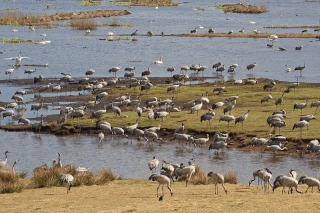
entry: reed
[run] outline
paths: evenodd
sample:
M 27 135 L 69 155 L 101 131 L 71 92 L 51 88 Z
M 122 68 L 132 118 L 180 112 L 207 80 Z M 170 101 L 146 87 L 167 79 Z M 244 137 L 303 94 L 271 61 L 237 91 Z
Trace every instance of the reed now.
M 228 172 L 224 174 L 224 182 L 227 183 L 234 184 L 238 184 L 238 180 L 236 172 L 232 171 L 228 171 Z
M 84 30 L 88 29 L 92 30 L 96 29 L 97 24 L 95 20 L 93 19 L 74 19 L 76 20 L 71 20 L 70 23 L 70 27 L 80 30 Z

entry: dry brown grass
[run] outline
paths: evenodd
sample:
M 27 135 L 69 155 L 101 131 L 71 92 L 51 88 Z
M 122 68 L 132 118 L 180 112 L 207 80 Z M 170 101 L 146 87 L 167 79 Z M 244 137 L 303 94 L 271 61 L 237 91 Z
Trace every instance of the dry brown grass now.
M 232 171 L 230 171 L 224 174 L 224 181 L 225 183 L 236 184 L 238 183 L 238 180 L 236 172 Z
M 25 26 L 32 25 L 39 26 L 44 27 L 42 26 L 47 26 L 47 27 L 51 26 L 50 22 L 55 21 L 66 20 L 87 19 L 91 19 L 96 18 L 127 15 L 131 13 L 126 10 L 96 10 L 94 11 L 85 11 L 65 13 L 57 13 L 54 15 L 32 14 L 23 13 L 18 11 L 6 11 L 0 12 L 0 25 Z
M 80 30 L 87 30 L 85 29 L 95 30 L 97 25 L 97 24 L 94 19 L 74 19 L 76 20 L 71 20 L 70 22 L 70 26 L 73 28 Z
M 238 184 L 225 184 L 228 190 L 228 194 L 226 196 L 219 183 L 219 195 L 214 195 L 214 185 L 189 185 L 186 187 L 184 182 L 176 182 L 171 185 L 174 195 L 171 197 L 168 190 L 164 186 L 164 197 L 163 201 L 158 201 L 156 194 L 156 190 L 158 183 L 152 181 L 137 179 L 131 179 L 127 180 L 116 180 L 102 186 L 89 186 L 73 187 L 67 195 L 64 187 L 56 187 L 37 189 L 29 189 L 19 193 L 0 195 L 1 207 L 2 212 L 104 212 L 211 212 L 215 211 L 224 212 L 284 212 L 288 211 L 293 212 L 316 212 L 320 209 L 317 200 L 320 200 L 320 193 L 318 192 L 303 194 L 299 194 L 295 192 L 291 195 L 285 194 L 281 194 L 281 189 L 264 193 L 262 189 L 255 186 L 242 185 Z M 302 185 L 299 189 L 306 190 L 306 186 Z M 159 194 L 162 193 L 160 187 Z
M 221 8 L 225 11 L 223 12 L 240 13 L 263 13 L 268 12 L 268 11 L 265 5 L 261 4 L 261 5 L 254 6 L 256 5 L 250 5 L 239 3 L 235 4 L 226 4 L 218 7 Z
M 126 2 L 131 6 L 157 6 L 155 5 L 164 6 L 176 6 L 180 4 L 171 0 L 140 0 L 121 0 L 121 2 Z

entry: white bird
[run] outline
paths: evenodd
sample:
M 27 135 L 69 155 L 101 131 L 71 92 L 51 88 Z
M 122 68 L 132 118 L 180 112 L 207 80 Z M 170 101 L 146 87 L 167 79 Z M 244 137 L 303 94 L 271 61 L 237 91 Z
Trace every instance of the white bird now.
M 227 194 L 227 190 L 225 186 L 224 185 L 224 176 L 222 174 L 218 173 L 209 172 L 207 176 L 212 180 L 215 186 L 215 194 L 218 194 L 218 189 L 217 184 L 221 184 L 226 194 Z
M 291 68 L 287 66 L 289 65 L 286 64 L 285 66 L 286 68 L 286 72 L 291 72 Z
M 24 59 L 30 59 L 30 57 L 24 57 L 20 56 L 20 52 L 17 57 L 5 58 L 7 60 L 15 60 L 15 64 L 16 66 L 20 66 L 20 64 L 23 58 Z
M 275 157 L 275 153 L 278 151 L 286 151 L 287 149 L 287 147 L 285 147 L 281 148 L 280 146 L 276 145 L 269 145 L 271 146 L 266 146 L 264 150 L 265 151 L 272 151 L 274 153 L 274 157 Z
M 98 135 L 99 143 L 101 143 L 104 138 L 104 133 L 102 132 L 101 131 Z
M 109 31 L 107 35 L 110 36 L 114 36 L 115 31 L 111 31 L 110 33 Z
M 86 35 L 89 35 L 91 32 L 90 28 L 89 30 L 88 28 L 85 32 Z
M 163 56 L 161 55 L 159 60 L 157 60 L 153 63 L 158 64 L 163 64 Z
M 74 179 L 74 177 L 70 174 L 62 174 L 60 178 L 60 182 L 63 183 L 67 183 L 67 195 L 70 190 L 71 190 L 72 182 Z

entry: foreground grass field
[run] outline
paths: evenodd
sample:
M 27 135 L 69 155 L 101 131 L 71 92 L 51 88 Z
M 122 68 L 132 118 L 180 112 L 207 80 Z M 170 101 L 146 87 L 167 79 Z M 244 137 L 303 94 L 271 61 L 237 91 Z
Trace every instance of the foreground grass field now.
M 174 212 L 231 212 L 290 212 L 316 212 L 320 209 L 319 204 L 320 194 L 315 188 L 312 194 L 310 190 L 305 194 L 299 194 L 294 191 L 292 195 L 285 194 L 281 194 L 281 188 L 276 189 L 274 194 L 270 188 L 265 194 L 261 188 L 254 185 L 226 184 L 228 191 L 227 196 L 223 191 L 221 185 L 219 185 L 219 195 L 214 195 L 214 185 L 190 185 L 186 188 L 184 182 L 177 182 L 171 185 L 174 193 L 171 198 L 168 189 L 164 188 L 164 197 L 163 201 L 158 201 L 156 194 L 157 183 L 152 181 L 136 179 L 129 179 L 127 180 L 116 180 L 101 186 L 84 186 L 72 188 L 68 195 L 65 187 L 57 187 L 25 190 L 21 193 L 5 194 L 0 195 L 1 212 Z M 306 186 L 303 185 L 299 187 L 305 192 Z

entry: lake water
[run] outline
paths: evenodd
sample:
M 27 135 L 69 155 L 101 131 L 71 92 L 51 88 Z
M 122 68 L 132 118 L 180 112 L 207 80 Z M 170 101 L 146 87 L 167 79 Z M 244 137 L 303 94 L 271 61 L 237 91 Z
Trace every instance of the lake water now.
M 262 14 L 237 14 L 225 13 L 215 7 L 216 4 L 233 3 L 238 1 L 219 1 L 215 3 L 208 0 L 193 1 L 182 3 L 177 7 L 161 7 L 157 10 L 152 7 L 118 7 L 111 1 L 103 1 L 102 6 L 84 7 L 77 1 L 37 1 L 31 0 L 19 1 L 5 1 L 0 4 L 0 11 L 14 9 L 30 14 L 40 13 L 54 14 L 58 12 L 104 9 L 113 9 L 128 10 L 133 14 L 115 18 L 119 23 L 132 24 L 133 28 L 125 27 L 99 27 L 86 36 L 84 31 L 75 30 L 67 26 L 68 21 L 60 22 L 58 28 L 29 30 L 27 26 L 0 26 L 0 37 L 30 39 L 39 41 L 43 38 L 39 35 L 45 32 L 52 44 L 0 44 L 0 51 L 6 50 L 6 54 L 0 55 L 0 79 L 27 78 L 23 71 L 32 67 L 21 67 L 14 70 L 10 77 L 4 73 L 14 63 L 3 58 L 16 57 L 20 51 L 22 56 L 30 57 L 30 59 L 23 59 L 22 64 L 49 64 L 49 67 L 38 67 L 32 77 L 42 74 L 46 78 L 61 78 L 61 72 L 70 73 L 76 78 L 85 77 L 85 72 L 91 68 L 97 70 L 93 76 L 107 78 L 112 76 L 107 70 L 121 63 L 121 70 L 116 75 L 123 77 L 125 66 L 135 66 L 136 77 L 149 67 L 152 72 L 150 76 L 170 76 L 166 69 L 174 66 L 177 74 L 183 65 L 201 64 L 209 66 L 203 75 L 210 77 L 218 75 L 211 69 L 212 65 L 219 61 L 227 67 L 235 62 L 239 65 L 234 76 L 224 72 L 220 78 L 224 80 L 243 79 L 250 77 L 268 78 L 293 82 L 298 78 L 300 82 L 320 82 L 320 61 L 316 59 L 320 52 L 320 42 L 315 39 L 278 39 L 272 48 L 267 48 L 268 39 L 220 38 L 195 38 L 163 36 L 145 36 L 148 31 L 158 34 L 162 32 L 166 35 L 189 32 L 196 27 L 204 26 L 198 29 L 198 33 L 204 33 L 213 28 L 218 32 L 238 31 L 243 28 L 247 33 L 259 28 L 261 32 L 275 33 L 300 33 L 304 28 L 271 29 L 265 26 L 313 26 L 320 25 L 319 2 L 310 2 L 292 0 L 284 1 L 271 0 L 264 3 L 270 12 Z M 95 170 L 105 167 L 111 169 L 118 175 L 130 178 L 145 178 L 150 174 L 146 163 L 155 155 L 161 160 L 166 160 L 173 163 L 187 162 L 192 156 L 206 172 L 212 170 L 223 172 L 232 170 L 237 172 L 241 183 L 247 183 L 251 177 L 252 171 L 258 168 L 268 166 L 275 174 L 286 173 L 292 168 L 310 175 L 319 175 L 319 159 L 279 157 L 274 161 L 272 156 L 265 154 L 261 157 L 259 153 L 255 153 L 227 150 L 219 157 L 204 149 L 201 154 L 198 149 L 180 156 L 176 154 L 176 145 L 157 146 L 151 151 L 144 146 L 137 146 L 136 142 L 124 146 L 125 138 L 118 144 L 116 139 L 108 138 L 102 147 L 98 146 L 96 137 L 81 135 L 70 137 L 58 137 L 51 135 L 39 135 L 32 133 L 2 132 L 1 151 L 10 150 L 8 164 L 12 164 L 18 157 L 17 171 L 27 171 L 30 176 L 33 168 L 44 162 L 50 164 L 59 151 L 62 155 L 63 162 L 86 167 Z M 98 40 L 107 37 L 108 32 L 115 31 L 115 36 L 122 34 L 130 34 L 138 29 L 137 41 L 126 40 L 114 41 Z M 0 85 L 0 89 L 4 90 L 0 101 L 10 101 L 12 94 L 20 88 L 9 85 Z M 250 76 L 246 66 L 254 62 L 258 63 Z M 306 63 L 306 67 L 301 74 L 293 69 Z M 100 23 L 110 23 L 114 17 L 95 20 Z M 39 113 L 56 113 L 50 106 Z M 164 63 L 159 65 L 153 63 L 159 59 L 162 54 Z M 27 110 L 26 117 L 34 117 L 34 113 Z M 285 72 L 286 63 L 291 68 L 292 72 Z M 298 45 L 304 45 L 301 51 L 294 50 Z M 30 101 L 34 96 L 26 95 L 25 100 Z M 53 4 L 52 8 L 46 9 L 44 4 Z M 279 51 L 279 46 L 285 47 L 287 51 Z M 5 125 L 7 120 L 0 120 L 1 125 Z M 245 2 L 255 4 L 254 0 Z M 196 10 L 197 6 L 205 10 Z M 257 24 L 248 24 L 253 20 Z M 18 32 L 11 31 L 18 28 Z

